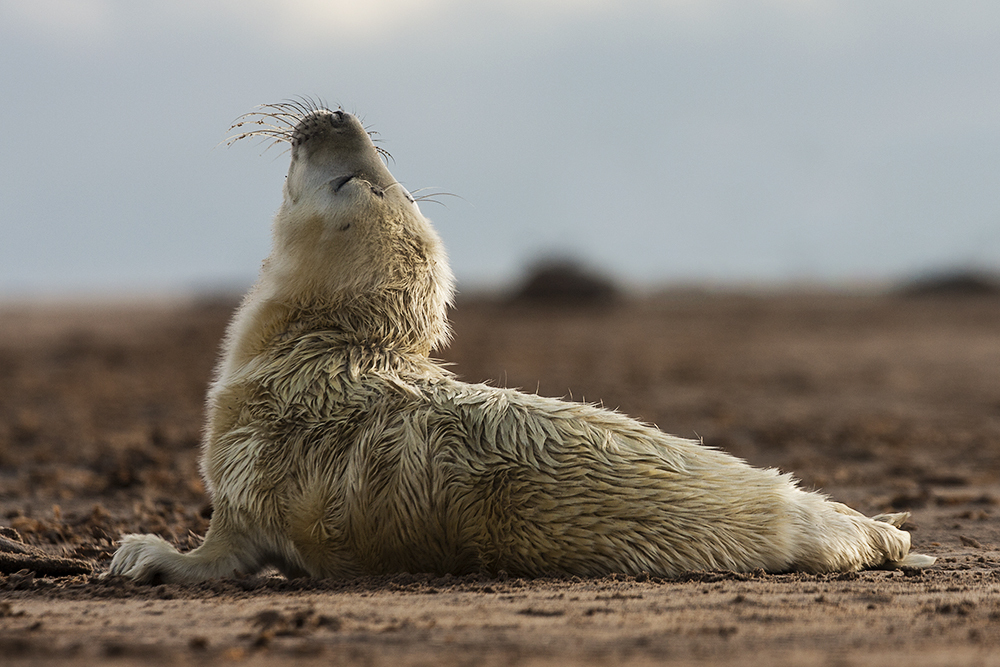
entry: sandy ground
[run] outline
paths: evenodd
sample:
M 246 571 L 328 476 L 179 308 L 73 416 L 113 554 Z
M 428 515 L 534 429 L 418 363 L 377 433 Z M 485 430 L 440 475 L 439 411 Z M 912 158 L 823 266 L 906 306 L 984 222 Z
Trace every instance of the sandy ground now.
M 74 306 L 5 306 L 0 313 L 0 559 L 0 656 L 5 664 L 320 664 L 377 665 L 736 664 L 743 665 L 1000 664 L 1000 299 L 827 294 L 739 295 L 689 293 L 592 308 L 540 308 L 465 299 L 454 313 L 455 343 L 441 354 L 463 378 L 600 402 L 684 436 L 697 436 L 761 466 L 776 466 L 862 511 L 908 510 L 915 550 L 940 558 L 926 571 L 874 571 L 838 576 L 697 573 L 672 581 L 614 576 L 592 579 L 439 578 L 418 573 L 350 581 L 290 581 L 268 575 L 195 586 L 142 586 L 100 577 L 122 532 L 156 532 L 188 549 L 206 529 L 211 510 L 197 471 L 203 395 L 233 301 Z

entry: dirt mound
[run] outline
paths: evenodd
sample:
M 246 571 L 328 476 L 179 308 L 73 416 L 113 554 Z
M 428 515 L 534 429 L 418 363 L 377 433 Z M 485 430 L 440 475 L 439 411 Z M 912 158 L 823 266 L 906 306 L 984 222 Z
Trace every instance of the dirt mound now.
M 548 260 L 538 264 L 531 269 L 521 285 L 514 293 L 511 299 L 513 303 L 520 304 L 553 306 L 586 306 L 605 305 L 615 302 L 621 298 L 621 292 L 611 279 L 572 260 Z

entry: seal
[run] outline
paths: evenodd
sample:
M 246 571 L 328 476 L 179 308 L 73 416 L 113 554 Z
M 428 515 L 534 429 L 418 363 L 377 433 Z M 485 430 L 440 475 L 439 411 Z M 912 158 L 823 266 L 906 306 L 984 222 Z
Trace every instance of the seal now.
M 865 516 L 816 492 L 805 491 L 787 474 L 756 468 L 724 452 L 665 433 L 611 410 L 486 385 L 462 383 L 428 356 L 450 338 L 446 314 L 453 295 L 453 280 L 442 243 L 410 194 L 392 176 L 362 123 L 353 115 L 304 100 L 263 107 L 233 127 L 252 126 L 234 139 L 263 135 L 290 144 L 291 162 L 273 229 L 273 249 L 228 328 L 216 378 L 209 392 L 201 468 L 214 504 L 210 527 L 200 547 L 183 554 L 157 535 L 125 535 L 108 571 L 141 582 L 190 582 L 253 573 L 271 565 L 288 577 L 345 577 L 400 572 L 467 573 L 504 571 L 518 576 L 634 574 L 674 577 L 691 570 L 842 572 L 870 567 L 927 566 L 935 559 L 909 552 L 910 534 L 899 529 L 907 514 Z

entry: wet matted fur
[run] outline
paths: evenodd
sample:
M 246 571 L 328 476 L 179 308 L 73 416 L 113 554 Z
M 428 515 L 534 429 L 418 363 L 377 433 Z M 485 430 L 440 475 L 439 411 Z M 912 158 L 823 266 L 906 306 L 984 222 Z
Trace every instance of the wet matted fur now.
M 291 164 L 273 229 L 273 250 L 230 325 L 216 379 L 209 392 L 202 464 L 215 509 L 203 545 L 184 555 L 157 535 L 125 535 L 109 571 L 141 581 L 192 582 L 275 567 L 288 576 L 341 577 L 402 571 L 448 573 L 507 571 L 515 575 L 641 573 L 667 577 L 704 569 L 830 572 L 881 566 L 929 565 L 933 558 L 909 553 L 909 534 L 899 529 L 905 513 L 869 518 L 817 493 L 801 490 L 790 476 L 750 466 L 734 457 L 598 407 L 457 380 L 428 356 L 449 337 L 446 311 L 453 294 L 453 280 L 441 242 L 412 197 L 390 174 L 365 128 L 355 116 L 307 101 L 266 106 L 237 123 L 244 136 L 266 136 L 291 144 Z

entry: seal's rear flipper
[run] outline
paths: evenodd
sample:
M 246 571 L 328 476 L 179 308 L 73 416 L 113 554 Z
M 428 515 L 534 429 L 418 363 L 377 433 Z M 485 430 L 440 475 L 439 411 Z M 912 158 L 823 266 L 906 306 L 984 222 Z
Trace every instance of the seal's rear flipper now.
M 924 568 L 932 566 L 936 561 L 936 557 L 921 554 L 909 553 L 901 559 L 886 561 L 883 567 L 888 568 Z M 899 529 L 910 516 L 910 512 L 894 513 L 880 514 L 871 518 L 874 520 L 889 524 Z
M 926 568 L 932 566 L 936 561 L 936 557 L 921 554 L 911 553 L 899 560 L 891 561 L 887 561 L 884 566 L 887 568 Z
M 900 528 L 910 516 L 910 512 L 903 512 L 897 513 L 880 514 L 872 517 L 873 520 L 887 523 L 898 528 Z

